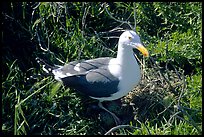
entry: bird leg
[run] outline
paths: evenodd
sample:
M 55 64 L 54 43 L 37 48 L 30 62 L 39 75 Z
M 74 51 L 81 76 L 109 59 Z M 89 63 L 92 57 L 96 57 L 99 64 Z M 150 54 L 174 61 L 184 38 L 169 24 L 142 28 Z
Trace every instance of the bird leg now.
M 102 105 L 102 102 L 99 101 L 98 106 L 104 110 L 111 114 L 115 121 L 116 125 L 119 125 L 121 122 L 119 118 L 113 113 L 111 112 Z

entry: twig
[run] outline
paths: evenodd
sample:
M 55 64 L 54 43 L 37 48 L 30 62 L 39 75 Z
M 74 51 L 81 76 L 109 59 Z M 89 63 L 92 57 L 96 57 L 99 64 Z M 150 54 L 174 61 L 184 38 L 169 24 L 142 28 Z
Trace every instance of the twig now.
M 184 121 L 195 127 L 198 131 L 200 133 L 202 133 L 201 129 L 199 128 L 198 127 L 194 121 L 188 113 L 184 111 L 182 107 L 181 106 L 179 107 L 180 106 L 175 106 L 179 111 L 175 113 L 171 111 L 169 112 L 173 114 L 168 121 L 169 124 L 170 122 L 170 120 L 174 117 L 176 117 L 183 121 Z M 188 116 L 190 120 L 191 121 L 186 120 L 183 118 L 177 115 L 182 112 Z
M 94 32 L 96 36 L 99 40 L 101 42 L 105 45 L 106 45 L 100 38 L 98 33 L 94 30 Z M 107 46 L 103 46 L 105 49 L 110 51 L 110 52 L 114 53 L 116 52 L 111 49 L 106 47 L 109 47 Z
M 55 53 L 49 50 L 49 53 L 53 55 L 54 55 L 55 59 L 56 59 L 64 65 L 65 63 L 65 62 L 61 60 L 57 57 L 56 57 Z
M 190 124 L 194 126 L 198 131 L 201 135 L 202 133 L 202 132 L 200 128 L 199 129 L 195 123 L 191 123 L 190 121 L 186 120 L 183 118 L 177 115 L 176 117 L 180 119 L 181 120 L 185 121 Z
M 123 33 L 124 29 L 123 28 L 117 27 L 111 30 L 108 31 L 110 32 L 120 31 L 118 32 L 122 31 Z M 106 31 L 105 33 L 107 33 Z
M 136 30 L 136 23 L 137 25 L 136 20 L 136 4 L 137 3 L 133 2 L 134 10 L 134 30 Z
M 111 15 L 111 14 L 106 7 L 107 7 L 107 4 L 105 2 L 104 6 L 106 13 L 113 19 L 118 22 L 120 22 L 120 23 L 129 25 L 129 27 L 133 30 L 134 29 L 130 23 L 126 21 L 122 21 L 117 19 Z
M 175 65 L 170 64 L 172 65 L 176 73 L 180 80 L 182 80 L 182 79 L 179 73 L 175 67 L 173 66 Z
M 169 81 L 164 75 L 159 68 L 159 66 L 157 65 L 152 57 L 150 57 L 150 59 L 155 65 L 158 69 L 160 74 L 168 84 L 170 88 L 173 92 L 173 93 L 177 94 L 176 93 L 175 89 L 174 89 Z
M 109 39 L 113 38 L 117 38 L 118 40 L 119 36 L 108 36 L 106 37 L 106 36 L 102 38 L 108 38 Z
M 157 116 L 161 115 L 163 113 L 169 108 L 170 108 L 170 106 L 174 103 L 176 99 L 170 103 L 163 111 L 157 114 Z
M 51 36 L 48 36 L 47 29 L 46 30 L 47 37 L 48 41 L 48 47 L 46 47 L 46 49 L 42 47 L 41 40 L 37 30 L 37 27 L 36 29 L 36 33 L 39 45 L 40 49 L 44 51 L 45 52 L 47 52 L 53 55 L 54 55 L 55 59 L 56 59 L 63 64 L 65 64 L 65 62 L 61 60 L 57 57 L 56 57 L 55 53 L 50 50 L 49 45 L 50 42 L 49 37 Z M 50 35 L 51 35 L 54 33 L 52 32 Z
M 90 5 L 87 7 L 85 7 L 84 11 L 85 9 L 82 19 L 82 31 L 81 32 L 83 41 L 83 45 L 85 45 L 85 38 L 84 37 L 85 33 L 85 29 L 84 31 L 85 27 L 85 23 L 88 12 L 91 6 Z M 81 56 L 81 55 L 83 48 L 82 47 L 78 49 L 78 60 L 80 60 Z M 83 3 L 83 7 L 84 5 L 86 3 Z
M 182 107 L 180 108 L 185 109 L 193 111 L 201 112 L 203 110 L 193 109 L 188 107 L 180 106 L 178 107 Z
M 86 31 L 84 31 L 85 25 L 85 21 L 89 10 L 91 6 L 90 5 L 87 7 L 85 7 L 85 9 L 82 19 L 82 36 L 84 36 L 84 32 Z
M 37 2 L 33 4 L 32 6 L 35 6 L 33 7 L 34 10 L 37 9 L 40 6 L 41 2 L 38 2 L 38 3 Z M 37 4 L 36 3 L 37 3 Z M 36 4 L 36 5 L 35 5 Z
M 107 132 L 103 135 L 107 135 L 114 131 L 118 129 L 125 128 L 129 128 L 134 129 L 132 128 L 141 130 L 141 128 L 129 125 L 119 125 L 117 126 L 112 128 Z
M 38 33 L 36 29 L 36 33 L 39 45 L 40 49 L 46 52 L 50 49 L 48 48 L 46 49 L 42 47 L 42 46 L 39 34 Z
M 190 121 L 184 119 L 187 122 L 192 125 L 198 130 L 198 132 L 202 133 L 202 131 L 200 130 L 200 128 L 198 128 L 198 126 L 196 125 L 195 121 L 192 118 L 181 106 L 177 106 L 178 110 L 179 110 L 184 113 L 184 114 L 187 115 L 190 120 Z M 192 121 L 190 122 L 190 121 Z M 183 119 L 183 118 L 182 119 Z
M 135 53 L 134 55 L 140 64 L 140 65 L 144 67 L 144 65 L 137 56 Z
M 183 82 L 183 86 L 181 92 L 179 96 L 177 105 L 180 106 L 180 101 L 184 92 L 185 86 L 186 88 L 186 83 L 184 73 L 182 75 Z
M 32 35 L 32 34 L 29 30 L 24 27 L 25 26 L 21 24 L 20 21 L 19 21 L 14 18 L 10 16 L 5 13 L 2 13 L 3 16 L 8 18 L 12 21 L 19 25 L 21 29 L 25 30 L 26 32 L 30 34 L 31 37 Z M 4 23 L 3 21 L 2 23 Z

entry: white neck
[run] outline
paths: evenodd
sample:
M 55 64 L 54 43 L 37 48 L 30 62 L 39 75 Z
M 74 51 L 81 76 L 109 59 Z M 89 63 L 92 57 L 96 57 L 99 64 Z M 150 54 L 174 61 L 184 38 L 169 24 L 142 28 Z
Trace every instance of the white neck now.
M 131 47 L 127 47 L 123 48 L 125 46 L 129 46 L 127 45 L 121 45 L 119 42 L 118 49 L 117 58 L 110 60 L 109 64 L 109 70 L 112 75 L 119 78 L 121 80 L 130 80 L 133 85 L 139 81 L 140 77 L 140 68 L 133 54 L 133 51 Z
M 119 64 L 123 66 L 123 68 L 125 68 L 133 65 L 134 66 L 135 63 L 138 65 L 137 61 L 134 56 L 133 53 L 133 49 L 130 47 L 125 47 L 125 48 L 123 47 L 128 45 L 121 45 L 121 43 L 119 43 L 118 47 L 117 60 Z M 132 64 L 133 62 L 134 64 Z

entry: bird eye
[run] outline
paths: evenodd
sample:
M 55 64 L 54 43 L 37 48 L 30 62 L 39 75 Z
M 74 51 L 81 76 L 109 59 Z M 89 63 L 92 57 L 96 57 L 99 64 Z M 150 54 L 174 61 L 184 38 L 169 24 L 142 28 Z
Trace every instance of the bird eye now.
M 131 40 L 132 40 L 132 37 L 128 36 L 128 39 Z

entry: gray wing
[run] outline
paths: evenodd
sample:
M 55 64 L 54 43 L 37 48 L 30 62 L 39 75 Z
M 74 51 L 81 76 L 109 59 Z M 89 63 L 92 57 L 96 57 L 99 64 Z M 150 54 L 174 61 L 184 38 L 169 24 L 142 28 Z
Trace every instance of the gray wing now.
M 113 76 L 106 67 L 102 67 L 100 68 L 91 70 L 85 74 L 71 76 L 63 78 L 62 79 L 63 82 L 65 86 L 71 87 L 89 96 L 96 97 L 110 97 L 111 95 L 112 94 L 117 92 L 118 90 L 119 79 Z
M 85 73 L 90 70 L 95 69 L 97 69 L 104 66 L 107 66 L 111 58 L 109 57 L 104 57 L 102 58 L 93 59 L 89 60 L 75 61 L 69 63 L 61 68 L 60 69 L 59 71 L 61 71 L 63 75 L 64 74 L 69 73 L 75 75 L 75 74 L 77 75 Z M 74 68 L 78 63 L 79 65 L 79 67 L 80 71 L 76 71 Z

